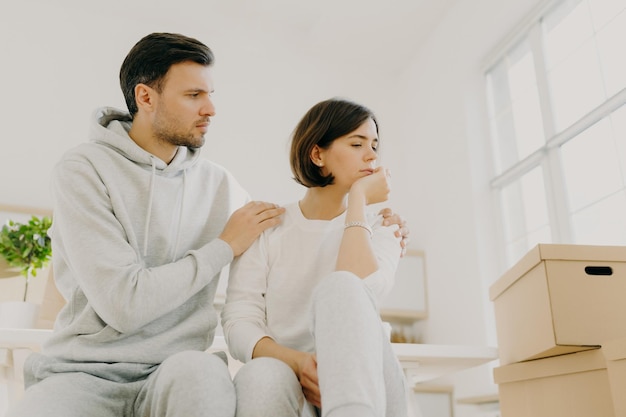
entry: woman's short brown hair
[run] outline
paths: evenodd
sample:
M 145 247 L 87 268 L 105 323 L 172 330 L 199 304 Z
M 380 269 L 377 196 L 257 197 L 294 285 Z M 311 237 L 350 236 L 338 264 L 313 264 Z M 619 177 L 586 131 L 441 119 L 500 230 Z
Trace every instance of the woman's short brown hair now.
M 323 149 L 327 149 L 333 141 L 354 131 L 369 118 L 373 119 L 378 135 L 378 123 L 372 111 L 361 105 L 341 98 L 332 98 L 316 104 L 305 114 L 296 127 L 292 136 L 290 159 L 291 168 L 295 181 L 308 188 L 313 187 L 323 187 L 333 183 L 334 177 L 331 172 L 327 177 L 323 175 L 320 167 L 314 164 L 311 158 L 311 152 L 316 145 Z

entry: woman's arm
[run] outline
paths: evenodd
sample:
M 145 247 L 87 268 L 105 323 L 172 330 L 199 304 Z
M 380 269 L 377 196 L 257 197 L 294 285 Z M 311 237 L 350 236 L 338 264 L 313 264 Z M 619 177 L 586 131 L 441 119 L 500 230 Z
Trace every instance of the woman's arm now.
M 346 224 L 337 259 L 336 270 L 350 271 L 361 278 L 367 277 L 378 270 L 378 264 L 371 243 L 372 231 L 366 219 L 365 209 L 367 205 L 387 200 L 389 192 L 386 169 L 379 167 L 371 175 L 361 178 L 353 184 L 348 195 L 346 218 Z
M 267 290 L 267 277 L 268 271 L 266 250 L 263 235 L 252 244 L 249 249 L 232 262 L 230 267 L 225 306 L 221 315 L 224 334 L 231 355 L 242 362 L 246 362 L 253 358 L 252 354 L 255 344 L 262 338 L 268 336 L 266 325 L 266 317 L 265 294 Z

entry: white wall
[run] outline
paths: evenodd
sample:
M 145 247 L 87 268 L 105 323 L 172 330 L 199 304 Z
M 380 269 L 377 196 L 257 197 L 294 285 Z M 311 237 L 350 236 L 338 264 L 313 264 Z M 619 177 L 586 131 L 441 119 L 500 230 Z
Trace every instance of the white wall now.
M 134 2 L 115 0 L 98 6 L 77 0 L 25 0 L 11 4 L 10 13 L 0 13 L 0 30 L 3 64 L 0 70 L 0 141 L 6 154 L 0 167 L 0 201 L 47 207 L 51 205 L 46 175 L 65 150 L 86 140 L 89 115 L 97 106 L 108 105 L 125 108 L 117 77 L 121 62 L 132 45 L 146 34 L 155 31 L 179 32 L 204 40 L 214 51 L 217 57 L 215 71 L 217 116 L 213 120 L 203 155 L 227 166 L 255 197 L 280 202 L 293 200 L 303 192 L 291 179 L 287 158 L 288 137 L 298 120 L 312 104 L 332 96 L 346 96 L 374 107 L 392 79 L 372 80 L 367 76 L 377 64 L 367 55 L 353 57 L 350 44 L 359 40 L 346 36 L 346 54 L 319 48 L 310 29 L 291 33 L 292 25 L 279 25 L 253 19 L 242 10 L 241 22 L 232 19 L 232 11 L 217 1 L 210 13 L 194 13 L 194 9 L 202 10 L 196 0 L 180 0 L 176 7 L 167 7 L 167 2 L 148 2 L 149 8 L 133 7 Z M 364 70 L 354 71 L 357 60 Z
M 381 79 L 374 79 L 365 72 L 341 72 L 355 68 L 336 61 L 325 61 L 325 53 L 304 42 L 305 35 L 291 37 L 270 25 L 219 26 L 220 9 L 208 16 L 190 16 L 185 23 L 176 23 L 166 15 L 154 15 L 163 5 L 156 1 L 154 10 L 123 12 L 100 3 L 97 10 L 87 2 L 27 0 L 11 4 L 11 13 L 0 13 L 0 114 L 2 162 L 0 168 L 0 202 L 49 207 L 48 174 L 65 149 L 84 141 L 88 117 L 94 108 L 101 105 L 124 106 L 117 82 L 119 66 L 129 48 L 142 36 L 153 31 L 175 31 L 197 37 L 210 45 L 216 54 L 216 98 L 218 109 L 202 154 L 228 167 L 255 197 L 282 203 L 297 198 L 302 192 L 290 178 L 286 154 L 288 136 L 300 116 L 314 103 L 331 96 L 347 96 L 373 107 L 380 119 L 384 164 L 391 166 L 394 191 L 392 205 L 410 221 L 412 246 L 426 251 L 430 313 L 426 329 L 427 343 L 473 344 L 494 344 L 493 330 L 485 324 L 491 307 L 486 296 L 486 284 L 502 272 L 493 238 L 492 212 L 488 192 L 489 159 L 484 143 L 487 132 L 481 64 L 484 57 L 539 0 L 458 0 L 419 50 L 408 52 L 415 57 L 403 72 Z M 476 395 L 494 390 L 488 366 L 456 376 L 457 396 Z

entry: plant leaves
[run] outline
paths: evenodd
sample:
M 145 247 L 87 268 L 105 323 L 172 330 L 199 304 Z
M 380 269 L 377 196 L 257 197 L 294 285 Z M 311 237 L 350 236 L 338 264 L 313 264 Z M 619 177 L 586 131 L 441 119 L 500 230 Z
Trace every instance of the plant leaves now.
M 51 240 L 47 233 L 52 223 L 52 218 L 45 216 L 41 218 L 33 215 L 27 223 L 20 223 L 10 220 L 4 225 L 0 231 L 0 253 L 6 260 L 9 265 L 20 268 L 21 274 L 28 279 L 31 276 L 36 276 L 36 271 L 46 266 L 50 260 L 52 255 Z

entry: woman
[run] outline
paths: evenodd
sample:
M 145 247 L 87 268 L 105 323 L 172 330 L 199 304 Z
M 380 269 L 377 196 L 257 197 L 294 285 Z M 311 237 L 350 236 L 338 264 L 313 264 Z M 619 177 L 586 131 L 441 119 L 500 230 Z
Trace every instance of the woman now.
M 394 227 L 383 226 L 381 216 L 369 212 L 366 206 L 387 200 L 389 191 L 389 173 L 385 168 L 376 166 L 378 145 L 378 125 L 372 112 L 363 106 L 341 99 L 330 99 L 317 104 L 306 113 L 294 131 L 291 148 L 291 167 L 296 181 L 308 189 L 301 201 L 287 206 L 281 225 L 267 231 L 242 255 L 232 264 L 222 321 L 231 356 L 245 363 L 234 378 L 237 395 L 237 416 L 308 416 L 319 415 L 332 417 L 355 416 L 406 416 L 406 401 L 403 375 L 379 316 L 376 303 L 391 287 L 401 248 Z

